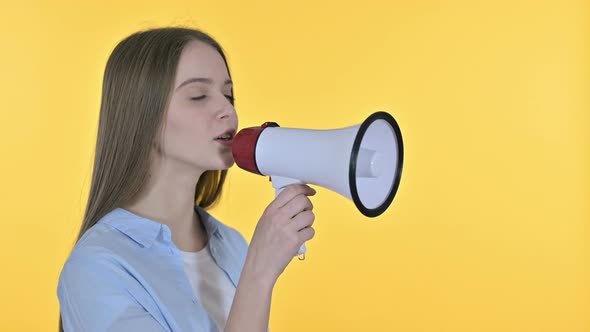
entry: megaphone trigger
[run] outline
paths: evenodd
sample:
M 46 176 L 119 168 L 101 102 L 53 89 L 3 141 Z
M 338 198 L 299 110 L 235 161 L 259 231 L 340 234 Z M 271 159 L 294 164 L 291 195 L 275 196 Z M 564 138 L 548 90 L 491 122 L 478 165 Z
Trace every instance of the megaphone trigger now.
M 277 197 L 288 185 L 293 184 L 305 184 L 304 182 L 298 179 L 296 179 L 280 176 L 272 176 L 268 178 L 272 178 L 272 184 L 275 189 L 275 197 Z M 306 247 L 304 243 L 300 248 L 297 255 L 299 256 L 303 255 L 303 259 L 300 258 L 300 260 L 306 259 L 305 258 Z

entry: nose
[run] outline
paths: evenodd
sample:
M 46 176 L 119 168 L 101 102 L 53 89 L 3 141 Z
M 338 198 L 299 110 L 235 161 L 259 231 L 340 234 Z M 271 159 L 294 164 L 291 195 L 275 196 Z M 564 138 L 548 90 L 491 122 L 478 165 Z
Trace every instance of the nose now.
M 233 117 L 237 117 L 237 115 L 234 107 L 228 100 L 224 98 L 225 102 L 221 105 L 220 109 L 217 115 L 217 118 L 221 120 L 222 119 L 227 119 Z
M 234 107 L 230 104 L 227 105 L 229 106 L 222 107 L 224 108 L 220 110 L 217 117 L 221 120 L 222 119 L 228 119 L 236 116 L 236 113 Z

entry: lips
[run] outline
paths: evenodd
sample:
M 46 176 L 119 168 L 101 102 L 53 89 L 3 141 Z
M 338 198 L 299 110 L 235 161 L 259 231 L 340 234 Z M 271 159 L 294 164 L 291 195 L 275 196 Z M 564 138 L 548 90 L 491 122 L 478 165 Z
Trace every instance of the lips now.
M 226 141 L 230 141 L 234 138 L 236 131 L 235 129 L 229 129 L 220 134 L 215 137 L 215 140 Z

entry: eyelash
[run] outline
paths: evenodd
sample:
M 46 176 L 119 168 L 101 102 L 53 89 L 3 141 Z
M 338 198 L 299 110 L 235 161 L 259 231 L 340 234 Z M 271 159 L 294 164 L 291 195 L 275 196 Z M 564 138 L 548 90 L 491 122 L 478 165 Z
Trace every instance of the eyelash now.
M 205 95 L 201 95 L 203 96 L 189 98 L 192 100 L 198 101 L 201 100 L 205 99 L 207 96 Z M 225 95 L 226 99 L 228 99 L 229 102 L 233 104 L 235 102 L 235 98 L 233 96 Z

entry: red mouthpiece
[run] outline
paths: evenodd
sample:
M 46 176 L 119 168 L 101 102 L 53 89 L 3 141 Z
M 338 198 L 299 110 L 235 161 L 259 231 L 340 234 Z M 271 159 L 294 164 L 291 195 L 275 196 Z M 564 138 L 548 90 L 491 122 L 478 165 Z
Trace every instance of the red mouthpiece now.
M 245 170 L 256 174 L 263 175 L 259 170 L 256 161 L 256 146 L 259 137 L 263 130 L 268 127 L 280 127 L 276 122 L 265 122 L 261 127 L 255 127 L 245 128 L 239 131 L 234 138 L 232 144 L 232 155 L 237 165 L 241 168 Z

